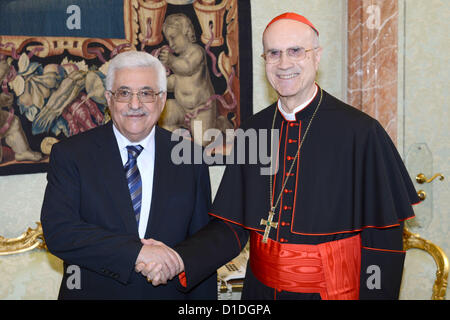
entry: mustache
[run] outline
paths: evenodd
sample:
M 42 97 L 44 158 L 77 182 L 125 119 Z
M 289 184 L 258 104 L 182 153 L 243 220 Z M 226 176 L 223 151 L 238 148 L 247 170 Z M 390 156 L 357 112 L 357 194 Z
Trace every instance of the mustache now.
M 142 109 L 131 109 L 133 110 L 129 110 L 124 112 L 123 111 L 121 115 L 124 116 L 147 116 L 149 113 L 146 111 Z

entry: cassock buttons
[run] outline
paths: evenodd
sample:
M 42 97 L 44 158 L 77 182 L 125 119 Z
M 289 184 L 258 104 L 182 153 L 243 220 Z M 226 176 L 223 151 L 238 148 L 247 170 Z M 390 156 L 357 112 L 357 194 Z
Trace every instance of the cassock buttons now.
M 288 177 L 291 176 L 295 176 L 295 174 L 293 173 L 286 173 L 287 178 Z

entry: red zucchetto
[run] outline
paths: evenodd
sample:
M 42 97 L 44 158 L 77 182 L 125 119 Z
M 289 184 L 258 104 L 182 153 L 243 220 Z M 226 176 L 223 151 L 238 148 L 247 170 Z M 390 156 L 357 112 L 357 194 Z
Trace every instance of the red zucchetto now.
M 279 20 L 286 19 L 288 19 L 298 21 L 305 24 L 309 26 L 319 35 L 319 33 L 317 29 L 315 27 L 308 19 L 303 16 L 296 13 L 291 12 L 287 12 L 280 15 L 271 20 L 265 29 L 267 29 L 270 25 Z

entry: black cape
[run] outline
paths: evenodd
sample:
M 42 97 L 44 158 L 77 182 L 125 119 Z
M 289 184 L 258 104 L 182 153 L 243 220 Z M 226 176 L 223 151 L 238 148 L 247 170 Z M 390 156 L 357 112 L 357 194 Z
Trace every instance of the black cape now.
M 261 174 L 261 169 L 269 167 L 260 155 L 255 163 L 250 150 L 255 151 L 255 144 L 261 153 L 270 149 L 271 134 L 261 135 L 259 129 L 271 130 L 274 114 L 276 115 L 274 128 L 279 130 L 279 146 L 276 151 L 278 156 L 273 163 L 278 169 L 273 178 L 273 197 L 275 203 L 287 177 L 288 179 L 273 220 L 279 223 L 277 229 L 271 229 L 269 237 L 273 240 L 285 243 L 306 244 L 316 244 L 345 238 L 361 233 L 362 239 L 361 283 L 360 298 L 398 298 L 404 259 L 402 244 L 403 221 L 415 215 L 411 205 L 420 201 L 402 161 L 392 141 L 377 120 L 335 98 L 319 88 L 318 93 L 309 105 L 296 114 L 296 121 L 287 121 L 279 111 L 276 103 L 249 118 L 242 126 L 243 131 L 255 129 L 257 140 L 247 139 L 244 148 L 246 152 L 244 164 L 239 164 L 238 154 L 243 148 L 236 143 L 232 160 L 233 164 L 227 165 L 210 214 L 228 225 L 222 230 L 213 224 L 198 234 L 198 240 L 190 242 L 204 253 L 208 253 L 208 264 L 223 263 L 222 258 L 232 251 L 245 245 L 246 237 L 244 230 L 264 233 L 264 227 L 260 223 L 262 218 L 267 219 L 270 208 L 270 175 Z M 318 298 L 317 294 L 278 293 L 259 282 L 248 267 L 242 298 L 258 299 L 264 298 Z M 368 283 L 374 263 L 381 269 L 381 289 Z M 300 150 L 299 156 L 289 174 L 289 170 L 313 114 L 320 101 L 320 105 Z M 179 250 L 187 266 L 195 255 L 187 242 Z M 224 247 L 208 250 L 208 244 L 199 244 L 212 240 Z M 192 273 L 192 281 L 202 272 L 198 269 Z M 222 232 L 224 238 L 219 241 L 217 232 Z M 185 273 L 189 283 L 189 272 Z

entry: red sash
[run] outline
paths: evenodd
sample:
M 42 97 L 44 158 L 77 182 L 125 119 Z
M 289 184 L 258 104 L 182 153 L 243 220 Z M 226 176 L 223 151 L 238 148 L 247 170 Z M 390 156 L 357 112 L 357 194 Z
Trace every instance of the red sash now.
M 361 257 L 361 239 L 359 234 L 355 236 L 341 240 L 328 242 L 317 245 L 284 244 L 268 239 L 268 243 L 262 243 L 262 236 L 255 231 L 251 233 L 250 252 L 250 266 L 257 279 L 267 286 L 280 290 L 305 293 L 319 293 L 323 300 L 355 300 L 359 298 L 360 271 Z

